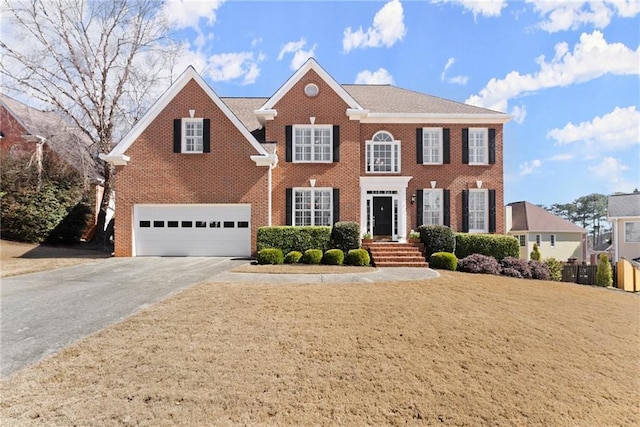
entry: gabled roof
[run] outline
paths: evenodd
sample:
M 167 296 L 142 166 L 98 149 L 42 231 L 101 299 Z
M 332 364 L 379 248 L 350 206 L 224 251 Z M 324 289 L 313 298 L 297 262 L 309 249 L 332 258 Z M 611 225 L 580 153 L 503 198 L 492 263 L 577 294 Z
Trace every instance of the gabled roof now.
M 229 119 L 261 156 L 268 156 L 267 152 L 260 144 L 243 123 L 232 111 L 229 107 L 213 90 L 196 71 L 192 66 L 189 66 L 165 92 L 112 150 L 108 155 L 100 157 L 104 160 L 112 162 L 115 164 L 126 164 L 129 159 L 125 154 L 128 149 L 161 112 L 180 92 L 191 80 L 195 81 L 210 98 L 214 103 Z
M 633 217 L 640 217 L 640 192 L 636 192 L 629 194 L 622 194 L 610 195 L 608 198 L 608 205 L 607 214 L 608 218 Z
M 521 201 L 508 204 L 512 209 L 512 227 L 510 232 L 520 231 L 523 232 L 553 232 L 586 233 L 585 229 L 546 210 L 540 207 L 525 201 Z
M 32 138 L 47 145 L 58 157 L 66 162 L 79 172 L 90 178 L 95 179 L 101 176 L 94 157 L 96 153 L 91 139 L 76 127 L 72 126 L 57 113 L 52 111 L 44 111 L 34 108 L 4 94 L 0 94 L 0 103 L 27 132 L 23 137 Z
M 261 128 L 262 126 L 258 120 L 254 111 L 262 106 L 268 99 L 267 97 L 257 98 L 243 98 L 223 97 L 222 100 L 225 103 L 244 125 L 251 132 Z

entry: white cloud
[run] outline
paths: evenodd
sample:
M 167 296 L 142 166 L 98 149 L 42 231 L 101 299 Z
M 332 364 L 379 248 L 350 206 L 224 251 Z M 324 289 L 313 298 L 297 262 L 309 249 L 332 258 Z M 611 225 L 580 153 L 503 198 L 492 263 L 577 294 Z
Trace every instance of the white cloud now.
M 472 12 L 475 19 L 479 15 L 487 17 L 495 17 L 500 16 L 503 8 L 507 7 L 507 0 L 432 0 L 432 3 L 450 3 L 462 5 L 467 10 Z
M 455 58 L 451 57 L 453 58 L 449 58 L 441 74 L 441 81 L 445 81 L 449 83 L 464 85 L 468 82 L 469 77 L 467 76 L 460 75 L 452 77 L 446 77 L 446 74 L 449 69 L 455 62 Z
M 237 53 L 225 53 L 213 55 L 209 59 L 206 72 L 213 81 L 230 81 L 240 79 L 242 85 L 254 83 L 260 73 L 259 63 L 266 59 L 263 54 L 255 54 L 252 52 L 239 52 Z
M 394 84 L 394 80 L 391 74 L 387 70 L 383 68 L 379 68 L 377 71 L 373 72 L 366 70 L 359 72 L 354 83 L 358 84 Z
M 586 0 L 560 1 L 538 0 L 527 0 L 528 3 L 532 3 L 536 12 L 543 18 L 542 22 L 538 24 L 539 28 L 550 33 L 568 30 L 574 30 L 587 25 L 591 25 L 598 29 L 606 28 L 610 23 L 612 18 L 616 15 L 627 18 L 632 17 L 640 13 L 640 3 L 636 0 Z
M 638 64 L 640 60 L 640 46 L 635 52 L 621 43 L 608 43 L 600 31 L 595 31 L 590 34 L 584 33 L 580 36 L 580 40 L 574 47 L 571 53 L 566 43 L 556 43 L 554 58 L 548 63 L 542 55 L 537 60 L 540 70 L 533 74 L 521 74 L 514 70 L 501 79 L 492 78 L 479 94 L 467 98 L 466 103 L 499 111 L 508 111 L 508 100 L 515 97 L 535 92 L 544 89 L 567 86 L 592 80 L 607 74 L 626 75 L 640 75 L 640 68 Z
M 551 157 L 546 160 L 551 161 L 566 161 L 573 160 L 574 158 L 574 156 L 570 154 L 564 153 L 562 154 L 558 154 Z
M 531 174 L 542 166 L 542 161 L 538 159 L 535 159 L 530 162 L 525 162 L 519 166 L 520 171 L 519 176 L 523 176 Z
M 597 177 L 606 181 L 612 189 L 621 189 L 617 191 L 623 191 L 628 190 L 632 183 L 626 182 L 624 176 L 624 172 L 630 169 L 629 167 L 616 158 L 610 157 L 604 157 L 598 164 L 588 167 L 588 170 Z
M 298 41 L 294 41 L 286 43 L 281 49 L 278 56 L 278 60 L 282 60 L 286 54 L 293 53 L 293 57 L 291 61 L 290 67 L 292 70 L 296 70 L 300 68 L 309 58 L 314 57 L 316 45 L 315 44 L 308 50 L 303 49 L 306 45 L 306 41 L 303 37 Z
M 521 124 L 523 123 L 527 113 L 526 107 L 523 105 L 519 106 L 514 106 L 511 110 L 510 114 L 513 118 L 516 123 Z
M 393 46 L 398 41 L 402 40 L 406 33 L 406 29 L 404 22 L 403 7 L 399 0 L 392 0 L 387 3 L 378 11 L 374 17 L 372 26 L 365 31 L 361 27 L 355 32 L 349 27 L 344 31 L 343 46 L 344 53 L 347 53 L 354 48 L 379 47 L 384 46 L 389 47 Z
M 636 106 L 631 106 L 624 108 L 616 107 L 613 111 L 600 117 L 596 117 L 591 121 L 582 122 L 576 125 L 570 122 L 562 129 L 557 128 L 553 129 L 548 133 L 548 137 L 555 139 L 558 144 L 568 144 L 578 142 L 584 142 L 590 144 L 596 144 L 598 148 L 606 150 L 625 148 L 631 146 L 640 144 L 640 111 L 637 111 Z
M 209 0 L 205 1 L 199 0 L 167 0 L 164 4 L 162 12 L 173 26 L 177 28 L 192 28 L 197 29 L 201 19 L 205 19 L 209 25 L 215 23 L 217 9 L 223 4 L 224 0 Z

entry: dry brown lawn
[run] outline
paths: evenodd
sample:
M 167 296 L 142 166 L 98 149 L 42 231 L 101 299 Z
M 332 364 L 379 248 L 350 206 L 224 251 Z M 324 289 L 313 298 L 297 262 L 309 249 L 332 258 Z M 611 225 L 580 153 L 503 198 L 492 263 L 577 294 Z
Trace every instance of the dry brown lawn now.
M 0 240 L 0 277 L 8 277 L 23 274 L 48 270 L 75 265 L 92 261 L 99 258 L 104 258 L 111 257 L 109 253 L 94 250 L 82 249 L 78 247 L 63 247 L 42 245 L 27 243 L 22 243 Z
M 345 425 L 640 426 L 640 296 L 619 291 L 577 285 L 445 272 L 438 279 L 410 282 L 340 285 L 200 284 L 124 320 L 1 382 L 0 425 L 14 425 Z

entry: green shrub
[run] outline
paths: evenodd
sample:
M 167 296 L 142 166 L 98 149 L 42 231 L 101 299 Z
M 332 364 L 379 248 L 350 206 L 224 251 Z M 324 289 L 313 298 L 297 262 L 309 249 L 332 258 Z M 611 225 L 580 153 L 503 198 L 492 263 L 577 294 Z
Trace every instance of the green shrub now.
M 276 265 L 278 264 L 282 264 L 284 258 L 283 253 L 280 249 L 276 248 L 266 248 L 259 251 L 257 259 L 258 264 L 272 264 Z
M 551 257 L 544 260 L 542 264 L 546 265 L 550 272 L 550 280 L 557 281 L 561 281 L 562 275 L 562 271 L 564 267 L 564 263 L 561 261 Z
M 600 254 L 596 272 L 596 286 L 612 286 L 613 282 L 613 277 L 611 265 L 608 257 L 606 253 Z
M 456 241 L 454 232 L 449 227 L 441 225 L 421 225 L 417 231 L 419 232 L 421 241 L 425 246 L 425 255 L 428 259 L 434 252 L 445 252 L 454 253 Z
M 472 254 L 458 261 L 458 270 L 463 272 L 487 274 L 500 275 L 501 271 L 500 265 L 496 259 L 490 256 L 479 254 Z
M 431 268 L 448 270 L 453 271 L 457 270 L 458 259 L 453 253 L 449 252 L 434 252 L 429 258 L 429 265 Z
M 456 233 L 456 244 L 455 253 L 458 258 L 462 259 L 470 255 L 479 254 L 491 256 L 498 260 L 508 257 L 519 257 L 519 242 L 515 237 L 511 236 L 486 234 Z
M 537 243 L 534 243 L 532 252 L 530 254 L 530 258 L 531 260 L 540 261 L 541 257 L 541 254 L 538 246 Z
M 280 248 L 285 253 L 296 251 L 303 252 L 309 249 L 319 248 L 323 252 L 330 248 L 331 238 L 331 226 L 307 226 L 303 227 L 283 226 L 276 226 L 272 227 L 262 227 L 257 230 L 257 251 L 270 247 Z
M 308 264 L 320 264 L 322 260 L 323 256 L 323 251 L 319 249 L 307 249 L 300 260 L 301 263 Z
M 322 261 L 323 264 L 332 265 L 343 265 L 344 261 L 344 252 L 340 249 L 330 249 L 325 252 Z
M 301 252 L 297 251 L 289 251 L 284 258 L 284 263 L 287 264 L 295 264 L 299 262 L 303 255 Z
M 333 227 L 331 233 L 332 247 L 342 250 L 343 252 L 347 252 L 352 249 L 360 248 L 360 225 L 355 222 L 344 221 L 340 222 L 336 222 Z
M 47 235 L 46 240 L 48 243 L 65 245 L 71 245 L 79 242 L 81 239 L 93 214 L 93 209 L 85 202 L 79 202 L 69 210 L 67 214 L 59 224 Z
M 368 266 L 370 263 L 370 257 L 368 251 L 364 249 L 351 249 L 347 254 L 345 261 L 346 265 L 357 266 Z

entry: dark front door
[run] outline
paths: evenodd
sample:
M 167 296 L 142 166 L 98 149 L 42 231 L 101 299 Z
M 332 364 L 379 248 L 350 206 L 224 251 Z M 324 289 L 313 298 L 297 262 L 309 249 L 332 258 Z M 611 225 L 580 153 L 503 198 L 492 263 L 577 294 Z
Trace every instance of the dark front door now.
M 385 236 L 392 237 L 392 197 L 374 197 L 373 202 L 373 214 L 374 222 L 373 235 L 378 237 Z

